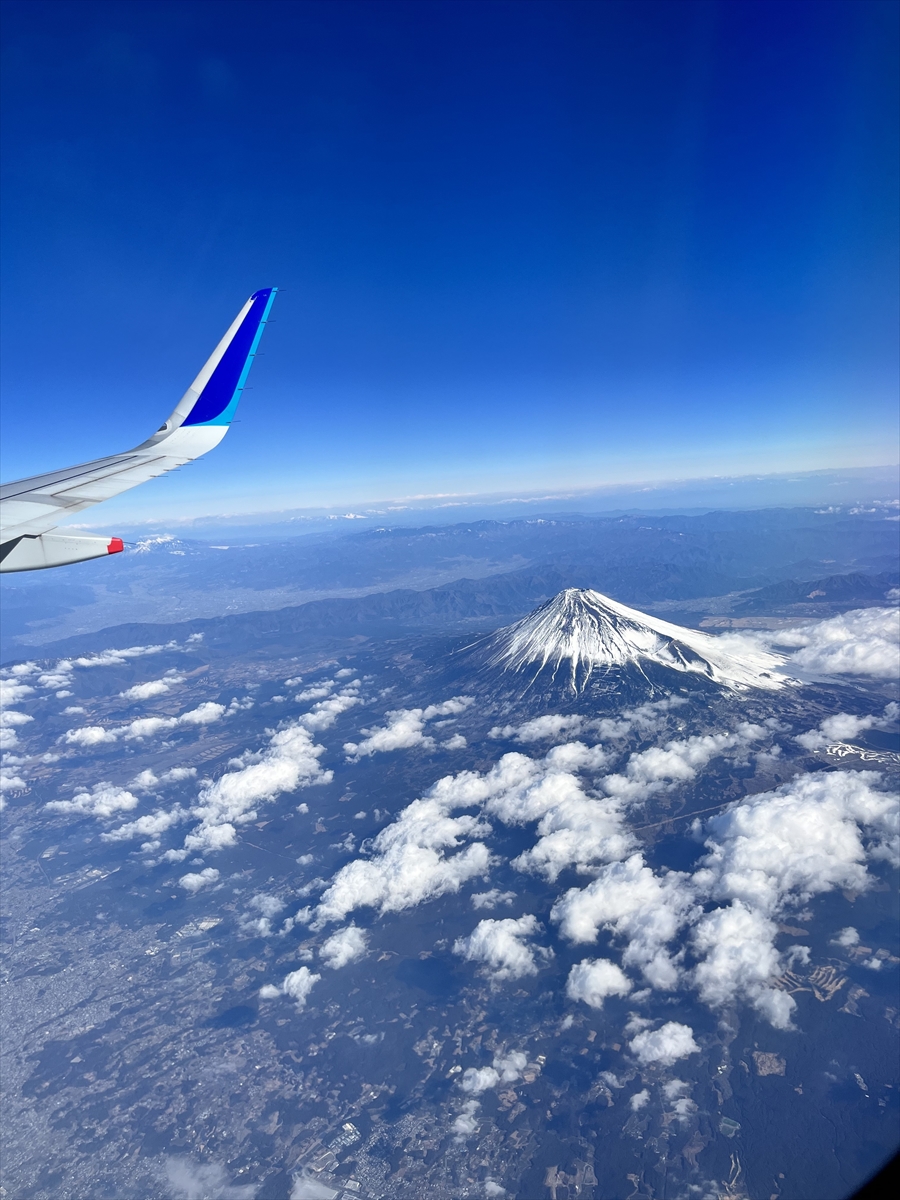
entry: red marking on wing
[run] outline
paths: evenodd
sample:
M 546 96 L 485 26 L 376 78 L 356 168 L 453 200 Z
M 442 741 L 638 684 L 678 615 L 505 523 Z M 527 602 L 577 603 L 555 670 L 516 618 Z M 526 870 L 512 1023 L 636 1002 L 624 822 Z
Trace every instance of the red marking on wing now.
M 109 542 L 107 550 L 108 554 L 113 554 L 123 552 L 124 548 L 124 544 L 122 539 L 114 536 Z

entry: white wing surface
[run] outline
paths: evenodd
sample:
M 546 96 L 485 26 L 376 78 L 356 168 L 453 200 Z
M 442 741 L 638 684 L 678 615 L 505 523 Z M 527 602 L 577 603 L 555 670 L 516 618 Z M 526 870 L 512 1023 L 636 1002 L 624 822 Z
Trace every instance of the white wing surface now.
M 277 290 L 271 287 L 252 294 L 169 418 L 154 435 L 130 451 L 0 486 L 0 571 L 20 571 L 67 564 L 122 551 L 122 540 L 51 533 L 60 519 L 107 499 L 195 459 L 211 450 L 223 439 L 234 416 Z

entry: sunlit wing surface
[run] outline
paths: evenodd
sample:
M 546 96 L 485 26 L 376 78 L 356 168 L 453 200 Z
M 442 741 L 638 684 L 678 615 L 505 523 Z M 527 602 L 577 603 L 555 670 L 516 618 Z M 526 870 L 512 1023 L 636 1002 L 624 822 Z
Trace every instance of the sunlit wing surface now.
M 0 571 L 23 571 L 67 564 L 122 551 L 122 540 L 51 532 L 62 518 L 94 505 L 195 459 L 212 449 L 221 441 L 233 419 L 277 290 L 269 287 L 252 294 L 165 424 L 152 436 L 133 450 L 0 486 Z

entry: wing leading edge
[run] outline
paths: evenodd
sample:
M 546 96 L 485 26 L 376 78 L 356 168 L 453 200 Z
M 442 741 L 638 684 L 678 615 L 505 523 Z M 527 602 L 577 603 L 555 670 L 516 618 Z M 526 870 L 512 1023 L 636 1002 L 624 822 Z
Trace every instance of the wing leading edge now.
M 253 293 L 166 422 L 151 437 L 130 451 L 0 486 L 0 571 L 34 570 L 99 557 L 122 550 L 122 540 L 50 533 L 60 519 L 103 501 L 203 455 L 220 443 L 233 419 L 277 291 L 270 287 Z

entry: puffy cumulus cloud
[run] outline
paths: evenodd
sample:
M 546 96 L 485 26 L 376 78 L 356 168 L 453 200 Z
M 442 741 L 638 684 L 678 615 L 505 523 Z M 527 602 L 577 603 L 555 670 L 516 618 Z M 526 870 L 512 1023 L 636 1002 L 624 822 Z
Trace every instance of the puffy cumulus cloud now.
M 86 747 L 118 741 L 118 732 L 99 726 L 88 726 L 67 731 L 62 740 L 67 744 L 76 745 Z
M 550 740 L 560 741 L 590 733 L 605 741 L 619 742 L 637 732 L 648 738 L 663 728 L 670 712 L 687 702 L 681 697 L 671 697 L 624 710 L 614 718 L 591 719 L 577 714 L 546 714 L 517 725 L 496 726 L 489 731 L 488 737 L 511 739 L 526 743 Z
M 492 1065 L 476 1068 L 467 1068 L 459 1078 L 458 1082 L 462 1091 L 471 1095 L 478 1095 L 501 1084 L 511 1084 L 521 1078 L 527 1064 L 527 1057 L 523 1052 L 515 1050 L 495 1055 Z
M 463 749 L 467 747 L 468 743 L 466 738 L 460 734 L 455 734 L 441 744 L 442 748 L 452 751 Z
M 331 727 L 343 713 L 361 702 L 359 691 L 359 680 L 350 682 L 337 693 L 315 704 L 309 712 L 299 719 L 299 723 L 310 732 L 320 732 Z
M 578 744 L 556 747 L 541 761 L 519 753 L 506 754 L 486 773 L 465 771 L 439 779 L 424 797 L 413 802 L 373 841 L 371 858 L 349 863 L 338 872 L 321 900 L 315 919 L 317 926 L 342 919 L 359 906 L 372 906 L 384 911 L 398 911 L 458 888 L 467 880 L 487 873 L 492 858 L 480 841 L 449 857 L 444 851 L 457 848 L 461 840 L 486 836 L 491 830 L 477 815 L 452 816 L 453 810 L 476 807 L 510 825 L 538 822 L 539 842 L 514 861 L 518 869 L 536 871 L 553 880 L 567 864 L 587 870 L 600 862 L 622 857 L 634 844 L 633 837 L 624 829 L 616 800 L 588 796 L 567 766 L 591 761 L 591 750 Z
M 33 721 L 33 717 L 15 710 L 3 707 L 0 711 L 0 749 L 6 751 L 18 744 L 18 738 L 17 729 Z
M 504 1054 L 497 1054 L 493 1061 L 493 1067 L 499 1074 L 499 1082 L 504 1083 L 513 1083 L 521 1077 L 527 1064 L 527 1057 L 522 1051 L 510 1051 Z
M 260 990 L 260 996 L 264 999 L 273 999 L 280 996 L 285 996 L 294 1000 L 298 1009 L 303 1009 L 306 1005 L 310 993 L 315 984 L 321 979 L 321 975 L 314 973 L 305 965 L 286 975 L 281 985 L 264 985 Z
M 459 696 L 442 703 L 422 708 L 390 710 L 386 713 L 387 721 L 386 726 L 361 730 L 367 736 L 359 743 L 347 742 L 344 747 L 346 755 L 352 760 L 378 753 L 420 746 L 427 749 L 434 749 L 435 740 L 424 733 L 425 723 L 439 716 L 454 716 L 460 714 L 474 702 L 473 697 Z
M 773 986 L 773 981 L 782 970 L 783 964 L 774 944 L 778 925 L 762 913 L 736 900 L 728 907 L 715 910 L 702 918 L 693 932 L 694 949 L 701 959 L 693 974 L 701 999 L 712 1008 L 724 1007 L 741 995 L 776 1028 L 787 1029 L 792 1027 L 792 1014 L 796 1006 L 791 996 Z
M 272 936 L 273 932 L 272 921 L 285 907 L 285 903 L 277 897 L 263 893 L 259 893 L 250 900 L 250 906 L 259 916 L 246 914 L 241 918 L 240 925 L 241 931 L 252 936 L 267 937 Z M 292 926 L 292 920 L 288 928 Z
M 72 682 L 76 668 L 85 669 L 120 665 L 132 659 L 177 648 L 178 643 L 174 641 L 164 644 L 132 647 L 105 651 L 98 654 L 59 660 L 52 666 L 41 672 L 37 679 L 37 684 L 44 689 L 54 690 L 59 688 L 66 689 Z M 72 694 L 65 690 L 64 695 Z
M 27 786 L 26 780 L 20 775 L 15 767 L 4 765 L 0 767 L 0 792 L 7 791 L 24 790 Z
M 121 841 L 141 837 L 155 841 L 159 835 L 178 823 L 188 818 L 187 810 L 177 807 L 169 811 L 159 810 L 122 825 L 111 831 L 101 834 L 101 840 L 110 842 Z
M 430 793 L 448 806 L 482 805 L 486 813 L 512 826 L 537 822 L 538 842 L 512 863 L 517 869 L 538 872 L 552 881 L 566 865 L 587 869 L 597 862 L 620 857 L 633 845 L 633 837 L 624 830 L 618 804 L 607 798 L 598 799 L 587 795 L 576 777 L 562 766 L 581 763 L 591 752 L 577 743 L 553 749 L 542 761 L 517 753 L 506 754 L 486 773 L 465 772 L 439 780 Z
M 325 965 L 333 969 L 339 969 L 363 957 L 367 949 L 367 936 L 365 931 L 351 924 L 347 927 L 334 933 L 324 941 L 320 950 L 320 956 Z
M 633 1113 L 639 1111 L 647 1105 L 650 1099 L 650 1092 L 646 1089 L 644 1089 L 632 1095 L 629 1100 L 629 1105 Z
M 664 1066 L 669 1066 L 681 1059 L 699 1052 L 700 1048 L 694 1039 L 692 1028 L 671 1020 L 656 1030 L 644 1030 L 633 1037 L 629 1043 L 629 1048 L 642 1065 L 658 1064 Z
M 294 791 L 298 788 L 331 782 L 332 772 L 322 770 L 319 760 L 325 748 L 314 743 L 311 735 L 301 722 L 297 721 L 273 734 L 267 748 L 259 755 L 258 760 L 224 775 L 201 791 L 192 813 L 201 823 L 185 839 L 185 850 L 207 852 L 233 845 L 236 839 L 236 826 L 257 819 L 257 805 L 272 800 L 282 793 Z
M 4 709 L 8 706 L 19 702 L 28 696 L 33 694 L 35 690 L 33 686 L 22 682 L 21 678 L 6 676 L 0 678 L 0 709 Z
M 253 1200 L 258 1190 L 257 1185 L 229 1185 L 229 1178 L 223 1166 L 217 1163 L 196 1164 L 185 1158 L 168 1158 L 166 1164 L 166 1172 L 173 1200 Z
M 511 891 L 502 892 L 498 889 L 494 888 L 484 892 L 473 893 L 470 898 L 473 907 L 477 909 L 496 907 L 501 904 L 507 905 L 512 904 L 516 897 L 516 893 Z
M 707 853 L 693 877 L 695 887 L 712 898 L 732 902 L 703 916 L 693 932 L 694 949 L 701 959 L 694 972 L 701 999 L 716 1008 L 743 996 L 777 1028 L 790 1028 L 795 1004 L 790 996 L 773 985 L 786 963 L 775 949 L 776 917 L 785 910 L 837 888 L 860 893 L 870 884 L 866 863 L 867 854 L 896 861 L 898 813 L 894 798 L 876 789 L 881 777 L 875 772 L 840 772 L 801 775 L 774 791 L 749 798 L 708 821 Z
M 543 778 L 532 786 L 521 798 L 533 811 L 538 807 L 544 808 L 537 825 L 538 842 L 513 860 L 513 866 L 520 870 L 538 873 L 553 882 L 565 868 L 572 866 L 579 870 L 592 870 L 596 863 L 622 857 L 634 845 L 634 838 L 623 826 L 622 814 L 617 801 L 588 796 L 575 776 L 566 771 L 556 770 L 548 763 L 549 768 Z M 512 817 L 510 798 L 504 797 L 488 804 L 489 811 L 502 810 Z
M 832 940 L 832 944 L 845 948 L 850 948 L 859 944 L 860 937 L 856 927 L 848 926 L 838 932 Z
M 418 799 L 403 810 L 397 820 L 379 833 L 372 843 L 372 858 L 354 860 L 341 868 L 323 895 L 316 911 L 314 928 L 320 928 L 330 921 L 339 921 L 359 907 L 376 907 L 382 912 L 397 912 L 446 893 L 455 892 L 469 879 L 487 874 L 492 858 L 482 842 L 478 841 L 450 856 L 445 851 L 458 848 L 463 840 L 480 837 L 490 832 L 490 827 L 472 815 L 452 816 L 437 798 Z
M 816 894 L 840 888 L 858 892 L 865 889 L 869 881 L 865 866 L 866 852 L 859 827 L 867 828 L 875 836 L 869 851 L 880 857 L 889 857 L 898 824 L 897 804 L 891 795 L 875 789 L 881 777 L 874 772 L 837 771 L 801 775 L 772 792 L 759 794 L 734 805 L 708 822 L 708 853 L 694 877 L 695 883 L 714 897 L 738 899 L 771 915 L 789 898 L 802 904 Z
M 205 887 L 212 885 L 219 880 L 220 874 L 216 868 L 205 868 L 199 872 L 187 873 L 178 880 L 181 887 L 193 894 Z
M 523 743 L 537 742 L 544 740 L 566 740 L 581 733 L 586 723 L 585 718 L 575 715 L 546 714 L 517 725 L 496 726 L 490 730 L 488 736 L 492 738 L 514 739 Z
M 540 966 L 553 955 L 548 948 L 527 945 L 527 939 L 537 934 L 541 927 L 533 915 L 527 914 L 517 919 L 483 919 L 468 937 L 457 939 L 453 947 L 454 952 L 469 961 L 480 964 L 491 981 L 497 983 L 537 974 Z
M 696 736 L 681 740 L 673 740 L 661 747 L 652 747 L 631 756 L 623 773 L 606 776 L 602 781 L 602 786 L 609 794 L 629 803 L 640 803 L 654 794 L 693 780 L 699 771 L 713 759 L 722 755 L 743 756 L 751 743 L 765 736 L 768 731 L 764 727 L 743 723 L 736 731 Z
M 470 1068 L 466 1069 L 460 1079 L 460 1086 L 463 1091 L 473 1095 L 477 1095 L 496 1086 L 500 1079 L 499 1073 L 492 1067 L 484 1067 L 480 1068 Z
M 330 1187 L 319 1179 L 304 1172 L 293 1177 L 292 1189 L 290 1195 L 290 1200 L 335 1200 L 339 1195 L 338 1190 Z
M 79 789 L 71 800 L 49 802 L 45 807 L 51 811 L 93 816 L 100 818 L 108 818 L 119 812 L 132 810 L 138 805 L 138 799 L 132 792 L 108 782 L 104 781 L 95 785 L 91 790 Z
M 140 718 L 123 725 L 115 727 L 87 726 L 67 731 L 60 740 L 67 744 L 87 747 L 102 744 L 115 742 L 122 738 L 129 740 L 139 740 L 181 727 L 197 727 L 215 723 L 225 715 L 226 709 L 224 705 L 212 702 L 204 702 L 194 709 L 175 717 L 156 717 Z
M 149 768 L 142 771 L 130 781 L 129 787 L 139 791 L 152 791 L 160 787 L 196 777 L 197 773 L 197 768 L 176 767 L 164 772 L 158 776 Z
M 175 670 L 170 670 L 161 678 L 135 685 L 119 693 L 120 697 L 133 701 L 139 701 L 148 699 L 168 693 L 172 687 L 184 682 L 184 676 L 179 674 Z
M 841 712 L 824 719 L 816 729 L 797 736 L 794 740 L 805 748 L 811 751 L 822 749 L 839 741 L 854 737 L 871 728 L 882 728 L 897 720 L 899 706 L 893 702 L 887 705 L 882 715 L 857 716 Z
M 631 989 L 631 982 L 620 968 L 613 962 L 601 959 L 595 960 L 586 959 L 571 968 L 567 981 L 566 992 L 570 999 L 583 1002 L 594 1008 L 602 1008 L 604 1000 L 610 996 L 625 996 Z
M 649 983 L 656 988 L 673 988 L 678 983 L 678 968 L 665 948 L 696 911 L 695 895 L 687 876 L 679 872 L 654 873 L 645 863 L 641 854 L 635 853 L 626 860 L 610 864 L 600 869 L 594 881 L 584 889 L 569 889 L 553 906 L 550 919 L 559 923 L 562 935 L 574 943 L 596 942 L 600 928 L 605 928 L 626 942 L 623 963 L 639 968 Z
M 451 1129 L 459 1139 L 473 1134 L 477 1131 L 479 1124 L 476 1114 L 480 1107 L 479 1101 L 471 1100 L 465 1103 L 461 1111 L 452 1124 Z
M 851 611 L 827 619 L 769 633 L 722 634 L 719 640 L 738 651 L 747 645 L 793 649 L 784 668 L 789 671 L 792 665 L 806 673 L 821 676 L 848 675 L 892 679 L 900 673 L 900 614 L 896 608 L 870 608 Z

